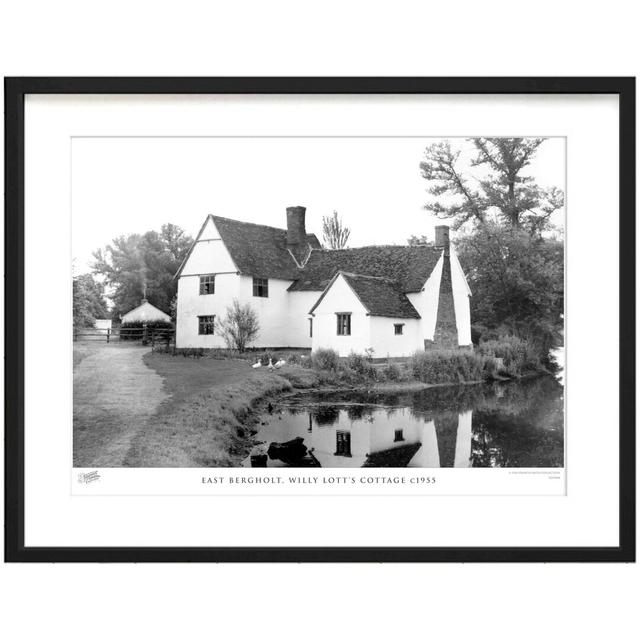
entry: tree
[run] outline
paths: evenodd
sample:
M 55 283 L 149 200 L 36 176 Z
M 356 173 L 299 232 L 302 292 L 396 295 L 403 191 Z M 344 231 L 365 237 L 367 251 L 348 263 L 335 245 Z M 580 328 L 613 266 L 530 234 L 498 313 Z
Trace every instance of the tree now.
M 159 231 L 149 231 L 143 234 L 132 234 L 115 238 L 111 244 L 94 252 L 93 272 L 104 276 L 106 284 L 113 290 L 109 296 L 113 302 L 113 313 L 115 318 L 139 305 L 142 298 L 146 298 L 150 303 L 163 310 L 168 310 L 177 290 L 177 282 L 173 277 L 186 256 L 193 241 L 178 225 L 164 224 Z
M 428 192 L 436 198 L 424 206 L 440 218 L 452 219 L 456 229 L 467 222 L 484 223 L 494 211 L 502 223 L 515 229 L 524 229 L 532 233 L 539 232 L 548 227 L 551 214 L 563 206 L 565 197 L 562 191 L 554 187 L 546 189 L 537 185 L 531 176 L 522 175 L 545 138 L 475 138 L 468 140 L 474 145 L 475 155 L 467 172 L 462 171 L 459 159 L 461 149 L 454 150 L 448 141 L 434 144 L 426 147 L 424 159 L 420 164 L 422 177 L 429 182 Z M 477 167 L 486 172 L 479 177 L 474 177 L 471 171 Z
M 431 241 L 429 241 L 426 235 L 416 236 L 418 235 L 412 235 L 408 238 L 407 243 L 410 246 L 431 245 L 434 243 Z
M 486 223 L 472 233 L 460 237 L 455 246 L 472 291 L 471 304 L 471 315 L 475 328 L 480 330 L 488 338 L 504 335 L 516 335 L 526 339 L 544 359 L 551 348 L 560 344 L 563 321 L 564 293 L 564 271 L 563 242 L 554 239 L 533 235 L 521 229 L 506 228 L 495 223 Z
M 96 318 L 107 318 L 108 312 L 104 295 L 104 286 L 95 280 L 91 274 L 83 274 L 73 278 L 73 322 L 74 328 L 79 328 L 94 327 Z
M 350 234 L 350 229 L 345 227 L 336 210 L 334 210 L 332 216 L 323 216 L 323 240 L 326 246 L 331 249 L 342 249 L 346 247 Z
M 259 335 L 259 324 L 257 315 L 249 303 L 242 304 L 235 298 L 231 305 L 226 310 L 226 316 L 220 321 L 220 332 L 229 348 L 236 349 L 241 352 L 245 351 L 248 344 L 254 340 Z

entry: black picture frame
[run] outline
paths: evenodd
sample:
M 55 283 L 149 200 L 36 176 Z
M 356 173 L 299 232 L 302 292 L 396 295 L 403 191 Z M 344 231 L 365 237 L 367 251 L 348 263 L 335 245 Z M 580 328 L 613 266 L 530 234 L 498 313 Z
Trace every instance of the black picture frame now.
M 635 77 L 235 77 L 25 77 L 5 79 L 5 541 L 5 561 L 14 562 L 629 562 L 635 561 L 635 138 Z M 620 281 L 620 317 L 619 530 L 619 545 L 614 547 L 364 547 L 170 547 L 26 547 L 24 537 L 24 260 L 25 250 L 24 213 L 24 99 L 29 94 L 232 94 L 615 94 L 619 97 Z

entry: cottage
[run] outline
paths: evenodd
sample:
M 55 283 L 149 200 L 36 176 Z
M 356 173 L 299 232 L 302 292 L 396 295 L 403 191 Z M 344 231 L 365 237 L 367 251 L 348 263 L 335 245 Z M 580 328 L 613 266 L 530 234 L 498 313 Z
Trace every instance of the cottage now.
M 176 343 L 179 348 L 194 347 L 214 348 L 226 346 L 218 330 L 220 319 L 234 299 L 250 304 L 259 316 L 260 332 L 254 347 L 333 348 L 342 356 L 372 349 L 376 357 L 401 357 L 434 345 L 454 348 L 471 346 L 469 302 L 470 291 L 464 274 L 449 240 L 449 227 L 437 226 L 434 246 L 372 246 L 338 250 L 323 249 L 315 235 L 305 233 L 305 207 L 287 207 L 287 230 L 211 215 L 207 217 L 177 274 L 178 288 Z

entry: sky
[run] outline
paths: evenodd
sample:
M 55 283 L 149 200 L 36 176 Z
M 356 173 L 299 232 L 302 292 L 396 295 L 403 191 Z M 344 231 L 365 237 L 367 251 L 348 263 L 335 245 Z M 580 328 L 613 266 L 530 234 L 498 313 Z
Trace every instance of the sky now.
M 286 228 L 286 206 L 305 205 L 307 231 L 321 238 L 322 217 L 337 210 L 351 231 L 349 246 L 375 244 L 403 244 L 412 235 L 433 237 L 433 227 L 441 222 L 423 209 L 428 198 L 427 183 L 420 175 L 419 165 L 426 146 L 442 138 L 412 137 L 375 138 L 295 137 L 245 138 L 231 137 L 165 138 L 85 137 L 72 139 L 72 240 L 75 275 L 89 271 L 93 251 L 108 244 L 118 235 L 158 230 L 163 223 L 172 222 L 194 237 L 208 214 Z M 527 172 L 542 186 L 565 189 L 565 138 L 549 138 L 543 143 Z M 461 149 L 460 166 L 466 170 L 473 153 L 472 143 L 462 138 L 450 139 L 453 146 Z M 554 223 L 563 225 L 564 210 L 554 215 Z

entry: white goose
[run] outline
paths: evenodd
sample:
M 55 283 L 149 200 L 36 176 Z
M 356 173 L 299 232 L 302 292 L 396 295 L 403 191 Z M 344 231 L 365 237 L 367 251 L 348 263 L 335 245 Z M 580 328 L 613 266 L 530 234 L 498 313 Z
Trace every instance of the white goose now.
M 282 367 L 287 362 L 283 359 L 279 359 L 274 365 L 275 368 L 278 369 Z
M 269 358 L 268 368 L 270 372 L 274 370 L 274 365 L 272 361 L 272 358 Z
M 262 363 L 259 359 L 255 364 L 252 365 L 252 368 L 256 369 L 262 367 Z

